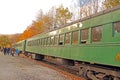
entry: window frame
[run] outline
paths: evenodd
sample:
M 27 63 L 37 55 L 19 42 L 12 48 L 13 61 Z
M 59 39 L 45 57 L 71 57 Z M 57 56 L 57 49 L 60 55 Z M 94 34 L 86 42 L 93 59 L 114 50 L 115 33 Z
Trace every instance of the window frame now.
M 84 28 L 86 29 L 81 29 L 80 32 L 80 44 L 87 44 L 87 43 L 89 39 L 90 34 L 89 33 L 89 28 Z M 87 30 L 87 38 L 86 37 L 85 33 L 84 35 L 82 35 L 83 33 L 81 32 L 85 30 Z M 85 38 L 87 39 L 84 39 L 82 40 L 83 37 L 82 36 L 84 36 L 85 34 Z
M 76 31 L 72 31 L 71 37 L 72 37 L 71 43 L 73 44 L 71 45 L 78 45 L 79 43 L 80 31 L 81 30 L 74 30 Z M 75 43 L 77 44 L 73 43 L 73 33 L 76 33 L 74 32 L 78 32 L 78 33 L 77 43 Z
M 65 32 L 65 43 L 64 41 L 65 45 L 70 45 L 71 43 L 71 32 L 67 32 L 66 34 Z M 69 42 L 66 42 L 67 38 L 66 40 L 67 34 L 70 34 L 68 35 L 69 37 Z
M 58 45 L 64 45 L 65 43 L 65 33 L 61 34 L 59 34 L 59 38 Z M 63 41 L 61 42 L 60 40 L 62 39 L 60 38 L 62 34 L 63 38 Z
M 92 27 L 91 30 L 91 42 L 94 43 L 102 42 L 102 38 L 103 32 L 102 34 L 103 30 L 102 25 L 98 25 L 98 26 Z M 101 30 L 101 35 L 100 40 L 93 41 L 93 28 L 98 28 L 99 27 Z M 96 34 L 95 33 L 95 35 L 96 35 Z
M 117 22 L 113 22 L 113 30 L 114 34 L 117 34 L 115 33 L 120 34 L 120 31 L 115 30 L 115 26 L 116 27 L 119 27 L 120 30 L 120 26 L 119 24 L 119 26 L 116 26 L 118 22 L 120 24 L 120 22 L 120 21 L 115 21 Z M 118 29 L 118 28 L 117 28 L 117 29 Z

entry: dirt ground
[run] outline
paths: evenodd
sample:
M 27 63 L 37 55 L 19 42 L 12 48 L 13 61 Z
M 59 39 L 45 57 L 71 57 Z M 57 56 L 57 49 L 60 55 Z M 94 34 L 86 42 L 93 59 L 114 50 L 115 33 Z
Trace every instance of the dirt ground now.
M 17 55 L 13 57 L 14 56 L 8 55 L 2 55 L 4 54 L 0 52 L 0 80 L 71 80 L 67 78 L 58 72 L 54 70 L 40 65 L 35 63 L 34 61 L 30 61 L 29 59 L 18 57 Z

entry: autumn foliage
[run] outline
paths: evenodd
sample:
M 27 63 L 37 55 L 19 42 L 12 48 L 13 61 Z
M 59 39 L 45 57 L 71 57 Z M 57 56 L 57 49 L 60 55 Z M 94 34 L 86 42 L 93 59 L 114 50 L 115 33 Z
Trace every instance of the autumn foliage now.
M 65 8 L 62 6 L 60 6 L 60 7 L 56 9 L 54 13 L 55 13 L 57 14 L 53 16 L 52 13 L 51 15 L 49 14 L 43 15 L 43 14 L 42 10 L 41 12 L 38 16 L 35 22 L 34 20 L 31 25 L 27 27 L 27 28 L 21 35 L 17 40 L 18 41 L 20 41 L 31 37 L 35 35 L 39 34 L 43 32 L 45 32 L 51 29 L 56 26 L 58 27 L 60 24 L 60 22 L 58 25 L 56 21 L 57 20 L 58 21 L 64 21 L 64 23 L 68 23 L 66 22 L 72 17 L 72 13 L 69 12 L 68 8 L 63 9 Z M 63 15 L 58 17 L 59 16 L 56 15 Z M 62 22 L 61 23 L 61 25 L 63 25 Z M 52 17 L 50 16 L 52 15 Z
M 45 16 L 43 18 L 37 21 L 33 21 L 33 23 L 29 26 L 27 28 L 22 34 L 17 41 L 23 40 L 33 36 L 41 33 L 45 31 L 46 30 L 48 29 L 46 28 L 50 28 L 45 24 L 48 24 L 50 21 L 49 17 Z
M 120 0 L 106 0 L 103 2 L 105 9 L 106 9 L 114 7 L 120 5 Z
M 42 10 L 40 10 L 38 16 L 37 14 L 36 20 L 35 20 L 27 27 L 25 31 L 22 32 L 24 33 L 11 35 L 6 35 L 0 36 L 0 46 L 8 46 L 16 42 L 27 39 L 33 36 L 41 33 L 46 32 L 49 30 L 54 29 L 58 27 L 60 27 L 65 24 L 69 22 L 72 17 L 74 17 L 73 12 L 72 14 L 69 10 L 69 8 L 64 8 L 62 5 L 58 7 L 59 8 L 53 7 L 48 11 L 48 13 L 44 14 L 43 14 Z M 120 5 L 120 0 L 104 0 L 103 3 L 103 4 L 106 9 L 111 8 L 115 6 Z M 92 1 L 96 4 L 92 6 L 96 6 L 97 4 L 97 7 L 95 11 L 96 13 L 96 10 L 99 10 L 98 7 L 98 1 L 100 0 L 94 0 Z M 83 15 L 83 14 L 85 10 L 88 12 L 85 13 L 89 13 L 88 9 L 87 7 L 87 11 L 85 8 L 82 8 L 82 9 L 79 15 Z M 86 0 L 82 0 L 81 2 L 84 1 L 82 2 L 86 2 Z M 89 10 L 93 12 L 91 9 L 93 8 L 90 8 Z M 90 5 L 87 6 L 89 7 Z M 81 10 L 81 7 L 80 8 Z

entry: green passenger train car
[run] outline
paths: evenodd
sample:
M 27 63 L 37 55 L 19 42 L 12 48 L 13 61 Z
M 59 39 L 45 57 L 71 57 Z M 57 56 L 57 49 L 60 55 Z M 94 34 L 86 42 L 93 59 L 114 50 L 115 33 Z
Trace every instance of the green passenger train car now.
M 14 48 L 19 50 L 20 51 L 25 51 L 26 41 L 27 40 L 23 40 L 21 41 L 20 41 L 12 45 Z
M 89 76 L 89 72 L 87 76 L 92 79 L 97 80 L 97 74 L 99 74 L 99 73 L 103 75 L 103 79 L 105 77 L 109 77 L 109 80 L 111 77 L 109 76 L 112 76 L 113 80 L 120 80 L 120 6 L 117 6 L 117 7 L 107 10 L 106 10 L 94 15 L 92 15 L 83 19 L 78 20 L 71 23 L 63 26 L 62 28 L 58 28 L 49 32 L 37 35 L 26 40 L 26 46 L 25 51 L 28 52 L 34 53 L 38 55 L 44 55 L 51 56 L 64 59 L 72 60 L 77 62 L 79 63 L 90 64 L 92 64 L 88 67 L 82 64 L 80 65 L 81 73 L 85 70 L 87 72 L 91 71 L 90 73 L 94 73 L 94 76 L 96 77 L 91 77 Z M 107 69 L 103 70 L 103 68 L 101 69 L 95 67 L 93 71 L 93 67 L 90 66 L 92 65 L 106 67 L 111 69 L 112 70 Z

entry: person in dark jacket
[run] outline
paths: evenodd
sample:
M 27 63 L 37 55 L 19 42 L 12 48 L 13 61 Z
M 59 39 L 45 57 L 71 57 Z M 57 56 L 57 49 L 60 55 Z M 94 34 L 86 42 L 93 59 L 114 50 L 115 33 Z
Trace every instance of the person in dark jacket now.
M 3 49 L 3 50 L 5 56 L 7 52 L 7 48 L 5 46 Z
M 7 53 L 9 56 L 10 50 L 10 48 L 7 48 Z

